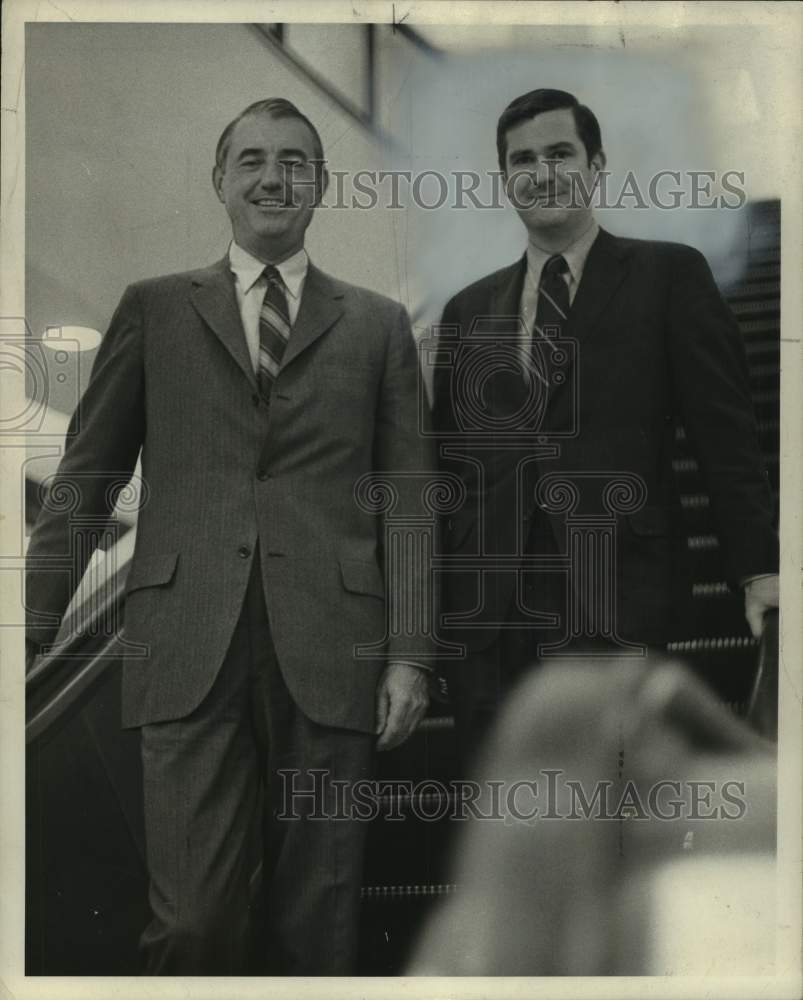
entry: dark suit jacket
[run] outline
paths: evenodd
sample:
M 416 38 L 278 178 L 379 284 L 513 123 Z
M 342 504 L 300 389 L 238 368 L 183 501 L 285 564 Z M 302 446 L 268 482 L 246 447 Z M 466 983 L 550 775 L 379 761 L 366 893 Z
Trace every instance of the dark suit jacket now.
M 519 522 L 532 523 L 537 479 L 549 473 L 627 472 L 639 477 L 647 493 L 641 508 L 619 518 L 616 548 L 619 634 L 634 641 L 662 643 L 673 637 L 678 603 L 690 589 L 671 461 L 676 423 L 682 421 L 700 458 L 731 580 L 777 569 L 777 537 L 772 527 L 773 505 L 757 441 L 745 356 L 738 326 L 716 287 L 703 255 L 684 245 L 623 239 L 602 230 L 591 248 L 563 336 L 577 341 L 577 359 L 563 368 L 564 383 L 550 385 L 546 409 L 539 417 L 543 444 L 559 442 L 558 455 L 529 464 L 527 449 L 477 449 L 476 443 L 489 436 L 461 430 L 454 363 L 437 365 L 434 383 L 434 424 L 442 444 L 462 441 L 468 459 L 441 459 L 442 468 L 460 475 L 466 488 L 467 502 L 445 522 L 444 545 L 449 555 L 485 552 L 489 558 L 516 551 Z M 527 257 L 462 289 L 444 308 L 440 341 L 448 331 L 463 344 L 471 343 L 476 318 L 492 316 L 498 329 L 517 316 Z M 481 599 L 476 572 L 444 572 L 443 611 L 449 614 L 483 605 L 487 622 L 503 620 L 513 598 L 514 579 L 510 573 L 487 576 Z M 448 635 L 478 649 L 492 641 L 498 629 L 457 628 Z M 558 547 L 565 545 L 564 517 L 550 517 Z M 489 379 L 490 409 L 505 399 L 506 388 L 495 392 Z M 574 436 L 554 436 L 570 427 L 573 409 L 578 420 Z M 474 463 L 481 453 L 485 480 L 481 483 Z
M 29 549 L 27 587 L 29 637 L 41 643 L 50 641 L 95 543 L 75 518 L 106 519 L 120 484 L 130 477 L 141 449 L 144 490 L 132 567 L 127 582 L 125 639 L 149 646 L 149 656 L 123 662 L 123 722 L 130 726 L 183 717 L 200 703 L 219 670 L 243 602 L 252 556 L 258 545 L 273 639 L 288 688 L 304 712 L 320 723 L 373 732 L 375 687 L 383 660 L 355 658 L 354 644 L 381 641 L 386 631 L 386 601 L 397 602 L 404 596 L 386 588 L 382 562 L 382 521 L 360 510 L 353 491 L 360 476 L 382 468 L 404 473 L 426 471 L 429 462 L 418 431 L 418 358 L 407 315 L 400 305 L 372 292 L 337 281 L 310 265 L 298 316 L 268 406 L 260 401 L 237 305 L 233 276 L 225 259 L 208 268 L 140 282 L 127 289 L 98 352 L 90 382 L 71 423 L 66 449 L 51 495 L 65 495 L 60 487 L 73 481 L 80 492 L 68 511 L 48 503 L 36 523 Z M 72 551 L 72 577 L 47 565 L 50 555 Z M 400 651 L 410 658 L 412 636 Z

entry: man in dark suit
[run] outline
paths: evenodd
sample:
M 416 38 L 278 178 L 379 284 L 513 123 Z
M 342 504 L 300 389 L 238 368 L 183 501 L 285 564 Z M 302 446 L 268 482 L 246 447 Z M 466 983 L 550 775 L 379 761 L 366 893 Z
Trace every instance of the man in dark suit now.
M 254 833 L 265 818 L 262 862 L 274 973 L 346 974 L 353 970 L 365 823 L 304 818 L 347 809 L 352 782 L 370 777 L 373 752 L 406 740 L 427 708 L 426 638 L 412 634 L 381 645 L 389 615 L 403 612 L 403 598 L 382 559 L 383 524 L 354 497 L 358 480 L 382 470 L 400 473 L 399 504 L 415 503 L 403 486 L 408 473 L 426 473 L 429 463 L 418 429 L 418 360 L 408 318 L 400 304 L 327 276 L 308 260 L 303 238 L 328 181 L 320 138 L 311 122 L 286 100 L 272 99 L 249 106 L 220 136 L 213 175 L 215 191 L 230 217 L 234 238 L 224 259 L 208 268 L 135 283 L 126 291 L 99 350 L 88 387 L 73 418 L 52 495 L 77 487 L 72 509 L 46 502 L 30 539 L 27 596 L 30 649 L 49 644 L 95 543 L 82 524 L 109 517 L 117 493 L 141 457 L 144 494 L 126 597 L 125 641 L 149 654 L 123 663 L 122 724 L 141 729 L 146 835 L 152 919 L 142 938 L 149 972 L 159 974 L 244 974 Z M 51 559 L 68 551 L 75 556 L 69 578 Z M 379 651 L 366 659 L 356 647 L 379 642 Z
M 777 546 L 772 501 L 757 442 L 741 335 L 700 253 L 688 246 L 619 238 L 598 228 L 588 197 L 606 163 L 595 115 L 566 92 L 541 89 L 514 100 L 499 118 L 496 145 L 508 195 L 529 234 L 524 257 L 462 290 L 445 306 L 439 331 L 439 353 L 434 382 L 434 418 L 442 469 L 459 477 L 465 502 L 445 523 L 444 546 L 450 564 L 442 571 L 445 636 L 463 644 L 467 654 L 450 668 L 450 683 L 463 755 L 473 750 L 500 700 L 525 667 L 544 657 L 576 652 L 613 656 L 664 644 L 675 635 L 688 586 L 671 460 L 676 421 L 682 421 L 699 455 L 733 584 L 744 588 L 746 617 L 756 635 L 766 608 L 777 605 Z

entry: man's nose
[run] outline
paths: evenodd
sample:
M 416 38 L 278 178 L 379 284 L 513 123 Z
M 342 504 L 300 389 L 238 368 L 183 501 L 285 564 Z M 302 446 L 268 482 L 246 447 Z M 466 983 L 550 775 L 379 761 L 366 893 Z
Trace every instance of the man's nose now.
M 288 179 L 287 172 L 284 164 L 277 161 L 267 160 L 262 169 L 260 177 L 260 185 L 267 190 L 277 190 L 282 188 Z
M 533 185 L 537 188 L 544 189 L 555 183 L 556 161 L 542 158 L 538 160 L 531 172 Z

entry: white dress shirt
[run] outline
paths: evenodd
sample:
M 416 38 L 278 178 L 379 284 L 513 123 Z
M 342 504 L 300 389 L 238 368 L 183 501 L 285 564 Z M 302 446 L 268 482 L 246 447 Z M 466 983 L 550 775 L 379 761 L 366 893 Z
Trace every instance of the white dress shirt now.
M 262 272 L 266 265 L 239 246 L 236 242 L 232 241 L 229 250 L 230 267 L 235 276 L 235 289 L 248 348 L 254 370 L 258 371 L 259 345 L 259 318 L 267 286 L 267 280 Z M 302 248 L 297 253 L 276 265 L 284 283 L 291 328 L 297 317 L 309 262 L 306 251 Z
M 531 242 L 527 246 L 527 267 L 520 302 L 520 315 L 524 324 L 524 333 L 521 348 L 523 368 L 527 370 L 531 346 L 534 322 L 536 317 L 541 274 L 546 261 L 556 255 L 556 251 L 542 249 Z M 560 252 L 566 261 L 569 270 L 562 276 L 567 283 L 570 305 L 574 300 L 589 252 L 599 232 L 599 224 L 593 218 L 588 228 L 569 246 Z

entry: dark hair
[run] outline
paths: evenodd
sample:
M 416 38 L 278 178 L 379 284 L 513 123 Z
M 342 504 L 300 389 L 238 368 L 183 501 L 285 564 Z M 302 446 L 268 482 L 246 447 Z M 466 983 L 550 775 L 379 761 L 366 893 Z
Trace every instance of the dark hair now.
M 274 119 L 295 118 L 305 123 L 312 133 L 315 149 L 315 159 L 320 162 L 318 169 L 322 166 L 324 158 L 322 142 L 314 125 L 293 103 L 283 98 L 269 98 L 252 103 L 246 108 L 224 128 L 216 146 L 215 159 L 218 168 L 224 170 L 234 128 L 244 117 L 264 114 Z
M 588 162 L 603 149 L 599 124 L 593 112 L 587 106 L 580 104 L 576 96 L 564 91 L 542 88 L 529 92 L 513 100 L 505 109 L 499 119 L 497 127 L 497 148 L 500 167 L 504 174 L 506 170 L 507 132 L 517 125 L 547 111 L 566 109 L 572 109 L 576 130 L 585 148 Z

